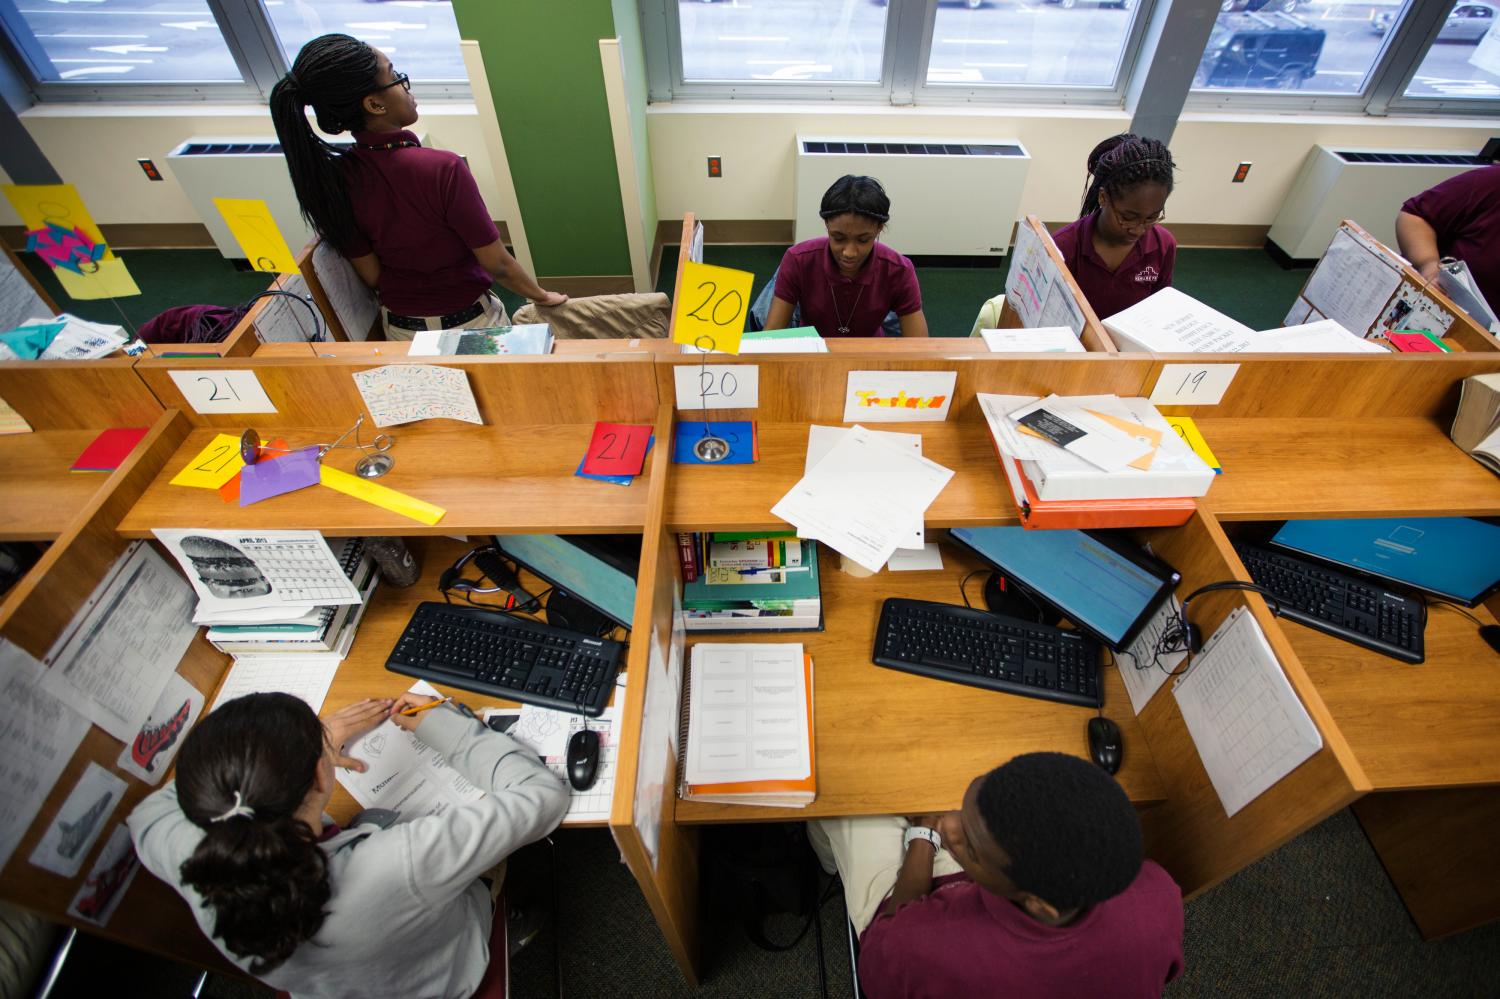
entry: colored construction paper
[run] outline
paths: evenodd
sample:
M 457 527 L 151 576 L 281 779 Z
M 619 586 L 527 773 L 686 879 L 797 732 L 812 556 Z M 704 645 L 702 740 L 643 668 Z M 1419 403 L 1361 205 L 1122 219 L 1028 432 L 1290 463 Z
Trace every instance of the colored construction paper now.
M 141 293 L 122 260 L 114 255 L 74 187 L 70 184 L 30 185 L 7 184 L 0 188 L 19 216 L 32 244 L 31 234 L 35 234 L 35 249 L 48 263 L 65 292 L 74 300 L 93 300 L 137 295 Z
M 1440 338 L 1424 331 L 1393 331 L 1386 334 L 1388 340 L 1401 352 L 1426 353 L 1440 353 L 1449 352 L 1450 348 L 1441 342 Z
M 585 471 L 584 467 L 588 459 L 586 455 L 581 461 L 575 473 L 577 476 L 626 486 L 630 485 L 635 476 L 631 475 L 624 475 L 598 474 Z M 654 435 L 648 438 L 646 449 L 648 454 L 654 442 Z
M 320 480 L 319 448 L 315 445 L 242 468 L 240 474 L 240 506 L 246 506 L 276 496 L 295 491 L 317 484 Z
M 585 473 L 595 475 L 622 475 L 633 476 L 641 473 L 647 447 L 652 434 L 650 425 L 632 425 L 598 422 L 586 451 L 582 468 Z
M 100 433 L 71 466 L 70 471 L 113 471 L 121 464 L 145 435 L 149 432 L 149 428 L 111 428 Z
M 215 197 L 213 202 L 254 270 L 290 274 L 300 273 L 293 254 L 279 230 L 266 202 L 259 199 L 236 199 Z
M 64 321 L 46 323 L 28 324 L 0 334 L 0 341 L 21 360 L 34 360 L 39 358 L 66 326 Z
M 218 488 L 219 495 L 224 504 L 239 505 L 240 489 L 240 469 L 244 467 L 242 462 L 237 464 L 234 474 Z M 256 464 L 271 460 L 290 451 L 285 439 L 278 437 L 269 442 L 261 441 L 262 451 L 256 460 Z
M 430 526 L 437 524 L 446 513 L 445 509 L 369 480 L 323 465 L 321 469 L 321 483 L 326 487 L 391 511 Z
M 683 464 L 707 464 L 714 465 L 754 463 L 758 459 L 755 425 L 753 421 L 712 421 L 708 424 L 710 435 L 724 439 L 730 446 L 730 454 L 719 462 L 704 462 L 694 454 L 694 446 L 705 434 L 705 424 L 701 421 L 684 421 L 677 424 L 675 432 L 673 462 Z
M 750 272 L 687 261 L 682 265 L 679 297 L 674 305 L 673 340 L 678 343 L 723 353 L 738 354 L 749 306 L 754 277 Z
M 217 435 L 170 480 L 170 484 L 197 488 L 218 489 L 228 480 L 235 476 L 244 463 L 240 456 L 240 440 L 238 436 L 222 433 Z

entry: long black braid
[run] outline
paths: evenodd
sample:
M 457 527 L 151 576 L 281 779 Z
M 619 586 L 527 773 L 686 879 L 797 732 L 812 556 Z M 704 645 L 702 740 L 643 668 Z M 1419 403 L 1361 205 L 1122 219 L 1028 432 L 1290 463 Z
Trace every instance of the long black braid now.
M 347 184 L 346 165 L 353 162 L 313 130 L 304 111 L 311 103 L 320 129 L 330 134 L 363 129 L 365 121 L 362 99 L 377 88 L 378 62 L 374 48 L 345 34 L 325 34 L 308 42 L 299 52 L 290 72 L 274 85 L 270 99 L 270 109 L 304 219 L 336 249 L 347 255 L 359 235 Z
M 1107 192 L 1112 200 L 1118 200 L 1130 189 L 1142 183 L 1160 183 L 1171 193 L 1173 186 L 1174 164 L 1168 147 L 1158 140 L 1125 133 L 1107 138 L 1090 152 L 1087 162 L 1089 179 L 1079 216 L 1087 216 L 1098 207 L 1100 190 Z

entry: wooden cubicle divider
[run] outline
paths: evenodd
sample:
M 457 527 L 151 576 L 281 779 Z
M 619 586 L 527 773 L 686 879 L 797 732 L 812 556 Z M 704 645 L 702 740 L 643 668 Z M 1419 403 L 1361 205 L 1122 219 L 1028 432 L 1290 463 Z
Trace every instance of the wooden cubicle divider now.
M 697 222 L 694 213 L 688 211 L 684 216 L 681 229 L 677 265 L 671 302 L 673 311 L 670 313 L 666 338 L 669 342 L 675 337 L 675 303 L 680 300 L 682 287 L 684 263 L 694 259 L 694 248 L 698 247 L 697 262 L 701 262 L 701 244 L 698 239 L 703 227 Z
M 1231 817 L 1213 787 L 1171 691 L 1171 679 L 1160 688 L 1138 717 L 1167 793 L 1165 802 L 1142 813 L 1148 853 L 1171 873 L 1189 898 L 1203 892 L 1369 791 L 1369 782 L 1273 615 L 1258 594 L 1230 591 L 1207 594 L 1191 601 L 1189 616 L 1206 640 L 1236 606 L 1247 606 L 1265 635 L 1290 684 L 1322 736 L 1322 748 Z M 1184 596 L 1206 583 L 1230 579 L 1249 580 L 1221 527 L 1201 509 L 1184 527 L 1138 532 L 1155 553 L 1183 575 L 1179 589 Z
M 366 341 L 379 326 L 379 302 L 373 290 L 366 286 L 349 261 L 324 242 L 320 236 L 315 236 L 297 256 L 296 261 L 307 290 L 322 315 L 331 340 Z
M 92 429 L 97 430 L 120 426 L 150 426 L 165 408 L 134 372 L 136 360 L 128 357 L 111 357 L 90 361 L 20 361 L 0 362 L 0 396 L 36 430 Z
M 1433 283 L 1429 282 L 1397 253 L 1376 239 L 1354 221 L 1345 219 L 1303 287 L 1287 318 L 1288 324 L 1306 321 L 1312 310 L 1321 315 L 1338 319 L 1341 306 L 1332 290 L 1359 290 L 1361 265 L 1373 264 L 1376 270 L 1386 268 L 1399 273 L 1400 279 L 1395 291 L 1390 293 L 1377 319 L 1363 329 L 1351 329 L 1356 335 L 1367 336 L 1379 332 L 1386 318 L 1399 300 L 1451 323 L 1445 338 L 1466 352 L 1500 352 L 1500 340 L 1460 308 Z M 1397 318 L 1404 322 L 1411 313 Z
M 160 413 L 147 437 L 0 604 L 0 634 L 39 660 L 86 603 L 94 588 L 129 544 L 113 528 L 191 431 L 190 423 L 178 412 Z M 54 923 L 75 926 L 137 948 L 237 975 L 199 931 L 185 902 L 169 887 L 144 872 L 136 877 L 107 926 L 100 928 L 68 916 L 67 909 L 108 838 L 108 829 L 99 836 L 76 876 L 68 879 L 30 864 L 26 861 L 91 762 L 113 772 L 123 744 L 96 726 L 91 728 L 2 871 L 0 896 Z M 194 640 L 176 670 L 206 696 L 214 691 L 230 660 L 206 642 Z M 109 829 L 119 824 L 152 788 L 124 774 L 128 790 L 109 816 Z
M 698 848 L 698 830 L 675 822 L 682 672 L 685 667 L 685 635 L 681 618 L 681 593 L 675 535 L 665 527 L 664 511 L 672 449 L 662 443 L 671 440 L 674 422 L 671 406 L 662 406 L 656 420 L 657 444 L 651 456 L 651 488 L 643 540 L 640 580 L 637 596 L 628 668 L 630 680 L 621 720 L 622 735 L 610 827 L 623 858 L 636 879 L 670 950 L 690 987 L 700 982 Z
M 1017 226 L 1015 243 L 1010 252 L 1000 322 L 1000 328 L 1021 328 L 1060 325 L 1070 326 L 1088 351 L 1111 354 L 1118 353 L 1117 347 L 1082 292 L 1046 227 L 1036 215 L 1027 215 Z

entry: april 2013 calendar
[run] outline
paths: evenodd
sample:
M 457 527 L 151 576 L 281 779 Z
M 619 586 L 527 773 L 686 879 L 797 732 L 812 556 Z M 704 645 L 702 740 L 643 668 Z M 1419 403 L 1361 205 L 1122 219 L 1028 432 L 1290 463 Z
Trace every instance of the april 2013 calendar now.
M 199 612 L 233 611 L 275 607 L 306 607 L 360 603 L 360 594 L 319 531 L 279 531 L 259 534 L 191 529 L 156 529 L 154 533 L 179 562 L 200 599 Z

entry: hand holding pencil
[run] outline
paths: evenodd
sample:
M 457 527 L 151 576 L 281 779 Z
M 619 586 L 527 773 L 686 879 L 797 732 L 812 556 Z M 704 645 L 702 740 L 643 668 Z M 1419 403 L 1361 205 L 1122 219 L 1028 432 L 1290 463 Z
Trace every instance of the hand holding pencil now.
M 408 692 L 392 703 L 390 710 L 390 720 L 406 731 L 415 731 L 421 720 L 422 713 L 452 701 L 451 697 L 439 698 Z

